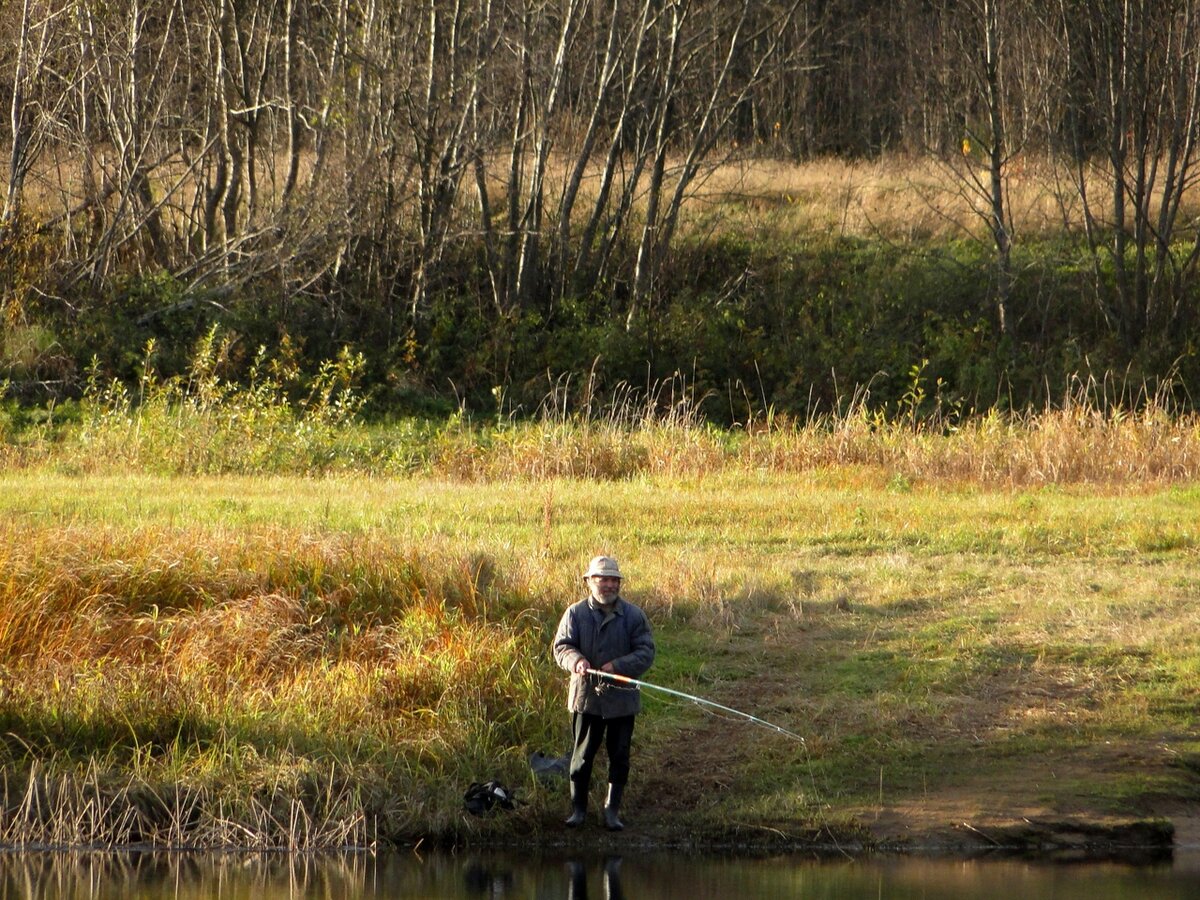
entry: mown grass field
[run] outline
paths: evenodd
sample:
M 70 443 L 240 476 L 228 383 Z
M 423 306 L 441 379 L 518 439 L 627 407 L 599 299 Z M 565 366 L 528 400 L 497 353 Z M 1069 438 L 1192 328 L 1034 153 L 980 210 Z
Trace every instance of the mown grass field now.
M 444 839 L 561 839 L 566 790 L 537 784 L 525 764 L 528 752 L 565 750 L 564 674 L 554 668 L 547 646 L 562 607 L 579 594 L 578 572 L 594 552 L 613 552 L 627 572 L 626 595 L 649 611 L 661 651 L 648 679 L 751 712 L 806 736 L 805 744 L 650 693 L 639 723 L 627 813 L 634 839 L 835 838 L 1028 817 L 1153 818 L 1200 801 L 1200 745 L 1195 726 L 1200 686 L 1200 487 L 1186 478 L 997 485 L 981 479 L 928 477 L 897 464 L 774 468 L 746 463 L 615 478 L 483 478 L 436 472 L 407 477 L 144 474 L 124 466 L 68 475 L 46 463 L 8 469 L 0 478 L 0 740 L 5 778 L 0 842 L 217 844 L 295 846 Z M 467 784 L 498 776 L 528 802 L 515 812 L 473 820 L 460 807 Z M 900 454 L 954 437 L 919 436 Z

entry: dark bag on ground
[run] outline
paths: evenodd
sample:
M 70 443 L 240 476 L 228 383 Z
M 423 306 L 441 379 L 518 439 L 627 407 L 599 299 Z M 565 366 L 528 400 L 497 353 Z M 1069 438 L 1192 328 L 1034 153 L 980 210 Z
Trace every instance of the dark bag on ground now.
M 513 810 L 518 802 L 512 791 L 496 780 L 492 780 L 485 783 L 472 783 L 464 795 L 464 807 L 466 811 L 474 815 L 481 815 L 496 807 L 508 810 Z

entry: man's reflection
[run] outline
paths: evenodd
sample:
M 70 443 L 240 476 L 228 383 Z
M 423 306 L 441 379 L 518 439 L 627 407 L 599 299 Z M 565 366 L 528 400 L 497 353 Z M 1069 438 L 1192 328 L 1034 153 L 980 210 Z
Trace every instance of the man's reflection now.
M 625 900 L 620 878 L 621 857 L 609 857 L 604 860 L 602 872 L 604 900 Z M 588 896 L 587 867 L 577 859 L 567 863 L 569 877 L 567 899 L 572 900 L 587 900 Z

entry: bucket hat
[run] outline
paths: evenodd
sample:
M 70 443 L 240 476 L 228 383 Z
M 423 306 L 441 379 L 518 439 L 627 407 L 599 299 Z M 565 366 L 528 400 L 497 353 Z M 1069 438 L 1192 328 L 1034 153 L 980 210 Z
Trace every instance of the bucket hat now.
M 622 578 L 617 561 L 613 557 L 603 556 L 595 556 L 590 562 L 587 571 L 581 576 L 585 579 L 595 576 L 600 576 Z

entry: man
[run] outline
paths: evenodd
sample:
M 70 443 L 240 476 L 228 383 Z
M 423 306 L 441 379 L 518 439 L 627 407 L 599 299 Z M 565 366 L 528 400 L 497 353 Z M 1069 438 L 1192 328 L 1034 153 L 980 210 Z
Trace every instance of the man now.
M 608 757 L 608 790 L 602 818 L 606 828 L 616 832 L 624 827 L 618 814 L 630 767 L 630 750 L 635 716 L 640 710 L 640 691 L 634 686 L 622 685 L 588 672 L 589 668 L 639 679 L 654 661 L 655 647 L 649 623 L 643 611 L 620 596 L 622 577 L 616 560 L 607 556 L 593 557 L 583 578 L 590 596 L 570 606 L 562 616 L 552 647 L 556 663 L 571 674 L 568 707 L 571 713 L 574 743 L 569 770 L 572 812 L 565 824 L 575 828 L 585 821 L 592 767 L 602 742 Z

